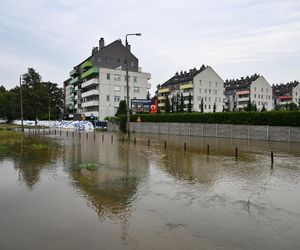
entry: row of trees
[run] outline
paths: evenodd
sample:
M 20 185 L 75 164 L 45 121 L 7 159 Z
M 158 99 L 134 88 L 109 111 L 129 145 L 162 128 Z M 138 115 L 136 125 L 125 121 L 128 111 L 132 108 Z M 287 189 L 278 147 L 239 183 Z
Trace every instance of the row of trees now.
M 192 97 L 190 93 L 187 99 L 188 100 L 188 104 L 184 104 L 185 97 L 184 99 L 182 92 L 181 94 L 177 93 L 178 94 L 173 96 L 169 99 L 168 95 L 167 97 L 166 95 L 165 112 L 168 113 L 173 112 L 171 113 L 178 112 L 183 112 L 187 111 L 188 112 L 192 112 Z
M 41 75 L 32 68 L 29 68 L 27 73 L 23 74 L 21 83 L 23 104 L 23 118 L 37 121 L 39 119 L 48 119 L 50 112 L 51 116 L 50 119 L 57 119 L 61 116 L 63 109 L 63 89 L 58 87 L 58 85 L 49 81 L 43 83 Z M 20 94 L 20 86 L 16 86 L 16 87 L 10 90 L 6 90 L 4 86 L 0 86 L 0 118 L 8 120 L 9 122 L 15 119 L 21 119 L 20 112 L 21 107 Z

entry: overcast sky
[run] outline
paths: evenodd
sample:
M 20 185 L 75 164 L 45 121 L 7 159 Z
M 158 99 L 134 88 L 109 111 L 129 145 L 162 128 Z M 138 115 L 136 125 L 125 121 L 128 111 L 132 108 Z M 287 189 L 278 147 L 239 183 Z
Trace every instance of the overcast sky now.
M 256 73 L 263 74 L 270 84 L 296 80 L 300 80 L 300 0 L 212 0 L 208 1 L 200 0 L 187 0 L 183 1 L 169 0 L 153 0 L 149 1 L 135 0 L 112 0 L 108 1 L 94 0 L 23 0 L 1 0 L 0 17 L 0 83 L 9 89 L 17 85 L 19 75 L 26 72 L 28 67 L 34 67 L 42 76 L 43 80 L 57 82 L 61 87 L 63 81 L 68 78 L 70 70 L 84 59 L 90 55 L 92 47 L 98 46 L 99 37 L 104 37 L 106 44 L 120 38 L 123 42 L 125 34 L 141 32 L 142 37 L 129 37 L 129 41 L 132 47 L 132 51 L 139 59 L 140 65 L 144 72 L 150 72 L 152 76 L 151 82 L 153 94 L 156 85 L 165 82 L 177 71 L 186 70 L 196 67 L 197 69 L 203 64 L 212 66 L 223 79 L 238 78 Z

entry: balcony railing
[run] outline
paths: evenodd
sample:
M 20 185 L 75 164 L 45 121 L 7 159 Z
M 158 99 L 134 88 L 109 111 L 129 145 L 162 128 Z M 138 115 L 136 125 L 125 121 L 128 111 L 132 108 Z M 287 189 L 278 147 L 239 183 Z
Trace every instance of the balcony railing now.
M 81 68 L 84 69 L 90 68 L 94 66 L 93 65 L 91 61 L 88 60 L 86 61 L 83 63 L 82 62 Z
M 99 84 L 99 79 L 98 78 L 95 78 L 91 79 L 82 83 L 81 86 L 83 88 L 93 85 L 95 85 Z
M 189 84 L 182 84 L 180 87 L 180 89 L 183 89 L 181 90 L 186 89 L 192 89 L 193 88 L 193 84 L 191 83 L 187 83 Z
M 79 70 L 75 68 L 76 69 L 74 69 L 70 72 L 70 76 L 73 77 L 80 75 L 79 74 Z
M 158 90 L 158 93 L 166 93 L 170 92 L 169 88 L 162 88 Z
M 83 73 L 82 76 L 83 79 L 89 76 L 96 75 L 100 74 L 99 73 L 99 68 L 95 67 L 92 67 L 92 68 Z
M 87 96 L 99 95 L 99 90 L 95 89 L 88 91 L 82 93 L 82 98 L 89 97 Z
M 79 76 L 76 77 L 70 80 L 70 84 L 74 84 L 78 83 L 80 79 Z
M 95 101 L 90 101 L 82 103 L 82 105 L 81 105 L 83 108 L 88 107 L 95 106 L 99 106 L 99 101 L 97 100 L 93 100 Z

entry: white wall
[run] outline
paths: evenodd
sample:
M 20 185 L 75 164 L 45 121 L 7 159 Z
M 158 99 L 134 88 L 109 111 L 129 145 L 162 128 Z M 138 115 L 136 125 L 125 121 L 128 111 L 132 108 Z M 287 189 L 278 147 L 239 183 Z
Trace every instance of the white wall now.
M 292 90 L 293 102 L 298 104 L 299 106 L 300 94 L 300 84 L 299 84 Z
M 98 116 L 101 120 L 108 116 L 114 116 L 121 100 L 126 100 L 127 95 L 126 88 L 126 72 L 121 70 L 100 68 L 99 77 L 100 84 L 99 85 L 99 111 Z M 134 72 L 129 72 L 129 88 L 130 90 L 129 95 L 130 99 L 136 98 L 137 99 L 145 99 L 147 95 L 148 89 L 148 81 L 151 77 L 150 73 Z M 107 74 L 110 74 L 110 79 L 107 79 Z M 133 81 L 136 76 L 136 82 Z
M 196 75 L 193 80 L 194 87 L 193 92 L 194 90 L 193 97 L 194 95 L 193 104 L 193 111 L 201 111 L 200 105 L 201 103 L 201 98 L 203 98 L 204 106 L 204 112 L 213 112 L 214 103 L 216 103 L 216 112 L 222 112 L 223 108 L 224 90 L 224 82 L 222 78 L 208 65 L 205 70 Z
M 262 109 L 263 105 L 264 105 L 267 111 L 273 110 L 272 90 L 272 88 L 271 86 L 262 75 L 257 80 L 253 81 L 251 85 L 250 86 L 251 98 L 251 102 L 256 104 L 257 106 L 258 111 Z

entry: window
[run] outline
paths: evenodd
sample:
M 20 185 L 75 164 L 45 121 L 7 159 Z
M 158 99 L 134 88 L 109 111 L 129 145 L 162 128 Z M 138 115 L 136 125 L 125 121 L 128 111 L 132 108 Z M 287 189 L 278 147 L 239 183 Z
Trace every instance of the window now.
M 197 100 L 200 101 L 201 99 L 201 97 L 199 96 L 197 96 Z
M 119 86 L 115 86 L 114 89 L 114 91 L 121 91 L 121 87 Z
M 126 82 L 126 74 L 124 78 L 125 84 Z M 130 76 L 128 76 L 128 82 L 130 82 Z
M 121 75 L 117 74 L 114 75 L 114 80 L 117 81 L 121 81 Z
M 135 84 L 137 81 L 137 77 L 135 75 L 133 80 Z
M 202 93 L 201 88 L 199 89 L 199 93 Z
M 205 89 L 205 93 L 207 93 L 207 89 Z
M 120 64 L 121 60 L 119 59 L 117 59 L 117 63 Z
M 263 88 L 261 88 L 261 92 L 263 92 Z
M 211 105 L 209 105 L 209 111 L 211 109 Z
M 120 100 L 120 96 L 114 96 L 114 100 L 115 102 L 119 102 Z
M 209 87 L 211 87 L 211 81 L 209 81 Z
M 110 101 L 110 97 L 111 96 L 107 95 L 107 101 Z
M 260 94 L 258 94 L 258 99 L 260 99 Z
M 214 95 L 217 95 L 217 90 L 215 89 L 214 91 Z
M 263 99 L 263 95 L 261 95 L 261 99 Z
M 254 87 L 254 91 L 256 91 L 256 87 Z
M 256 94 L 254 94 L 254 98 L 256 98 Z
M 99 62 L 101 62 L 101 57 L 98 57 L 97 60 Z
M 215 98 L 215 102 L 217 102 L 218 98 Z
M 260 105 L 260 101 L 258 101 L 258 105 Z
M 110 80 L 110 76 L 109 72 L 106 76 L 106 79 L 109 80 Z
M 105 57 L 105 62 L 108 63 L 108 57 Z
M 211 101 L 211 97 L 209 97 L 209 103 Z
M 207 106 L 205 103 L 205 108 L 206 110 Z
M 219 102 L 221 103 L 221 98 L 219 98 Z
M 268 92 L 268 88 L 267 87 L 266 92 Z
M 211 89 L 209 89 L 209 94 L 211 94 Z
M 207 97 L 205 97 L 205 101 L 207 101 Z
M 135 66 L 134 65 L 134 62 L 131 62 L 131 67 Z
M 134 87 L 134 93 L 139 93 L 139 87 Z
M 202 82 L 203 81 L 199 80 L 199 84 L 201 87 Z
M 217 81 L 216 83 L 215 81 L 215 87 L 219 86 L 218 85 Z

